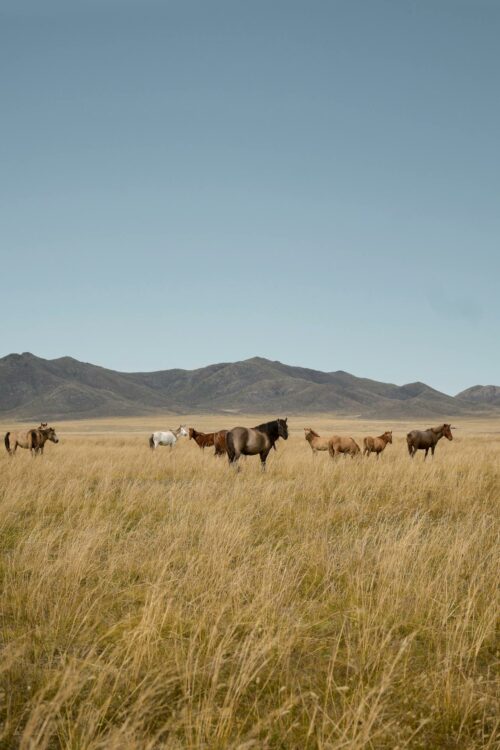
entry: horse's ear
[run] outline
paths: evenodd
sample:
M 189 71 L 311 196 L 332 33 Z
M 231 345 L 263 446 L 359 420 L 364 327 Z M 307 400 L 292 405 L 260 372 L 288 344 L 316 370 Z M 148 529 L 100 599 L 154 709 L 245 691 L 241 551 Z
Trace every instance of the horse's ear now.
M 287 423 L 287 418 L 286 419 L 285 417 L 284 422 Z

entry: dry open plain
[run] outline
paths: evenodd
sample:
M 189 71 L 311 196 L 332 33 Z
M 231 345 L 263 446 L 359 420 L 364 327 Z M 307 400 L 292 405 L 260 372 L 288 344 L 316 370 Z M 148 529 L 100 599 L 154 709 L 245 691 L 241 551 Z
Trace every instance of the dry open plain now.
M 151 454 L 146 441 L 151 428 L 177 427 L 178 418 L 55 424 L 62 441 L 47 445 L 43 459 L 32 459 L 21 449 L 11 461 L 2 447 L 0 458 L 1 620 L 0 747 L 36 750 L 59 748 L 103 750 L 313 748 L 497 748 L 499 740 L 498 623 L 500 456 L 500 422 L 460 422 L 454 442 L 440 441 L 434 461 L 409 460 L 403 438 L 410 425 L 292 417 L 290 439 L 270 455 L 267 474 L 261 475 L 257 459 L 243 460 L 240 474 L 184 438 L 171 452 L 165 447 Z M 301 430 L 310 424 L 324 434 L 335 431 L 358 438 L 394 427 L 395 440 L 380 460 L 313 458 Z M 182 419 L 200 429 L 257 423 L 258 418 L 203 417 Z

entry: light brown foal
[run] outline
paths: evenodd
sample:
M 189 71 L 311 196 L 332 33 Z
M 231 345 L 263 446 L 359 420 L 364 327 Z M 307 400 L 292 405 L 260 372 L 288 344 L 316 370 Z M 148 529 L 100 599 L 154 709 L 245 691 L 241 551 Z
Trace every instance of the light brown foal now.
M 369 436 L 364 438 L 363 444 L 364 446 L 363 455 L 368 455 L 372 452 L 376 453 L 378 459 L 381 452 L 382 453 L 386 447 L 388 443 L 392 444 L 392 431 L 387 431 L 381 435 L 377 437 L 373 437 Z

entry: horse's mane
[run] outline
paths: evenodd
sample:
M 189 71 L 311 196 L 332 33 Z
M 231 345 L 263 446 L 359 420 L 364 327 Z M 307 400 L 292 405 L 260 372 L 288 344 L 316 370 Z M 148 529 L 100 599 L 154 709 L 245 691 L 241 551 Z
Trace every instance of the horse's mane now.
M 277 430 L 278 426 L 278 420 L 272 420 L 272 421 L 258 425 L 253 428 L 259 431 L 268 433 L 273 428 Z
M 308 430 L 313 436 L 320 437 L 320 435 L 316 432 L 313 430 L 309 428 L 309 430 Z

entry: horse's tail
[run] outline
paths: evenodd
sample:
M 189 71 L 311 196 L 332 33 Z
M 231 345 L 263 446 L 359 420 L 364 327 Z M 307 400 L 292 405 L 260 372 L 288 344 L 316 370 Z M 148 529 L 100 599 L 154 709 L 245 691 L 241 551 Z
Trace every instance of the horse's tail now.
M 411 433 L 408 433 L 406 437 L 407 441 L 407 445 L 409 454 L 411 457 L 413 454 L 413 442 L 412 438 Z
M 4 443 L 7 451 L 9 454 L 11 453 L 9 436 L 10 436 L 10 432 L 7 432 L 5 435 L 4 439 Z
M 356 454 L 360 453 L 360 448 L 359 446 L 353 438 L 352 440 L 354 447 L 354 453 Z
M 228 431 L 226 438 L 226 448 L 228 456 L 229 461 L 231 464 L 234 460 L 236 453 L 232 431 Z
M 149 445 L 152 450 L 154 449 L 155 445 L 154 446 L 154 441 L 153 434 L 151 434 L 149 438 Z

